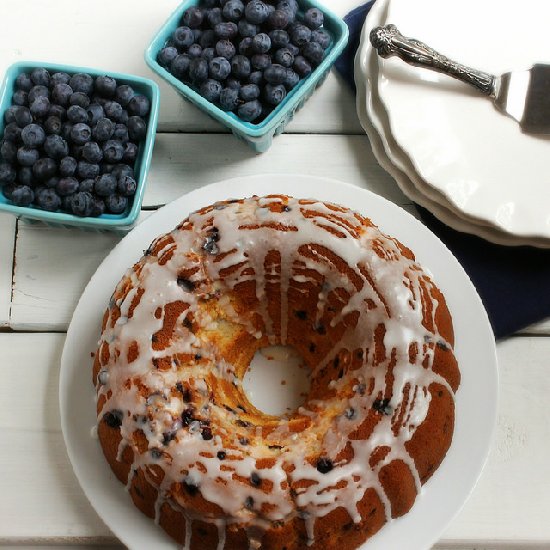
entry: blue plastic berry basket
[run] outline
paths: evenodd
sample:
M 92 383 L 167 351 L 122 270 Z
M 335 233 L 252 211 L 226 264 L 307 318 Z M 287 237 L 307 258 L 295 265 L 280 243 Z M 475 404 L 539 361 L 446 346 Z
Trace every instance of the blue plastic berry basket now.
M 25 207 L 16 206 L 12 203 L 0 192 L 0 211 L 8 212 L 24 220 L 44 222 L 49 225 L 77 227 L 103 231 L 107 230 L 130 229 L 138 217 L 143 199 L 147 175 L 150 166 L 158 119 L 159 103 L 159 87 L 152 79 L 83 67 L 32 61 L 21 61 L 10 66 L 7 70 L 0 91 L 0 137 L 3 133 L 5 124 L 4 113 L 11 104 L 15 86 L 15 82 L 19 74 L 32 71 L 35 67 L 45 67 L 50 73 L 59 72 L 65 72 L 69 74 L 86 73 L 95 77 L 105 75 L 115 78 L 117 83 L 130 85 L 137 93 L 145 96 L 150 100 L 151 106 L 147 124 L 147 132 L 145 141 L 140 144 L 134 170 L 137 188 L 132 201 L 124 212 L 120 214 L 104 214 L 98 217 L 80 217 L 60 211 L 53 212 L 45 211 L 33 206 Z
M 177 8 L 158 32 L 145 52 L 145 60 L 151 69 L 170 84 L 182 95 L 216 120 L 230 128 L 234 135 L 243 140 L 257 152 L 266 152 L 271 145 L 273 137 L 281 133 L 296 111 L 301 108 L 319 85 L 323 82 L 337 58 L 347 44 L 348 36 L 348 28 L 345 22 L 315 0 L 299 0 L 300 10 L 297 15 L 299 19 L 308 8 L 315 7 L 322 11 L 324 18 L 324 28 L 331 33 L 333 40 L 321 64 L 306 78 L 297 85 L 271 114 L 258 124 L 245 122 L 233 113 L 226 112 L 203 97 L 196 91 L 175 77 L 157 62 L 157 55 L 179 24 L 184 11 L 189 7 L 200 4 L 200 0 L 185 0 Z

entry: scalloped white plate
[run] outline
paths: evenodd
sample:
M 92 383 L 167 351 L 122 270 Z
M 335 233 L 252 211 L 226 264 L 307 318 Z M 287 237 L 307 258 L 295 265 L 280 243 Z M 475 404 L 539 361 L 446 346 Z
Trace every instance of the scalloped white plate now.
M 497 111 L 489 100 L 454 79 L 423 69 L 412 67 L 397 58 L 379 60 L 378 89 L 381 103 L 388 116 L 389 132 L 414 166 L 414 171 L 437 192 L 441 193 L 455 210 L 510 235 L 528 239 L 550 239 L 550 178 L 547 167 L 547 159 L 550 153 L 550 139 L 525 135 L 515 122 Z M 420 39 L 451 58 L 495 74 L 512 69 L 522 70 L 535 62 L 550 62 L 550 35 L 545 31 L 550 15 L 550 3 L 537 0 L 524 0 L 520 9 L 510 0 L 465 0 L 459 6 L 435 0 L 391 0 L 386 21 L 396 24 L 404 34 Z
M 62 428 L 69 457 L 82 488 L 98 514 L 120 540 L 130 548 L 142 549 L 178 547 L 160 528 L 136 509 L 124 488 L 115 478 L 104 458 L 98 441 L 90 435 L 96 421 L 94 391 L 91 379 L 92 365 L 91 352 L 95 350 L 103 312 L 115 286 L 126 269 L 141 257 L 143 251 L 155 237 L 172 229 L 192 211 L 216 201 L 236 197 L 281 193 L 330 201 L 350 207 L 371 218 L 382 230 L 399 239 L 414 251 L 420 263 L 432 272 L 435 280 L 446 296 L 453 318 L 457 345 L 455 351 L 462 371 L 462 383 L 456 398 L 456 426 L 453 443 L 442 465 L 425 486 L 411 512 L 386 526 L 365 545 L 365 550 L 386 550 L 390 548 L 425 549 L 435 542 L 469 496 L 483 468 L 493 436 L 496 418 L 498 380 L 495 343 L 485 310 L 471 282 L 458 262 L 438 239 L 414 217 L 392 203 L 363 189 L 333 180 L 308 176 L 259 175 L 216 183 L 191 192 L 156 212 L 128 234 L 105 259 L 89 282 L 76 308 L 68 331 L 61 362 L 60 383 L 60 407 Z

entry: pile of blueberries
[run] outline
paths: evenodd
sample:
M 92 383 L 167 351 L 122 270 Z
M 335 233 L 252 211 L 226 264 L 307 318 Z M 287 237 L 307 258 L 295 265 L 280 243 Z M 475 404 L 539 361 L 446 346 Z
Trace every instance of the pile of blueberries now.
M 299 7 L 296 0 L 202 0 L 201 5 L 190 7 L 184 12 L 180 25 L 173 33 L 166 46 L 158 52 L 157 61 L 178 79 L 194 88 L 206 99 L 224 110 L 233 112 L 245 122 L 260 122 L 271 112 L 302 79 L 307 77 L 322 61 L 332 41 L 331 35 L 323 28 L 323 13 L 317 8 L 309 8 L 301 18 L 297 17 Z
M 0 186 L 5 197 L 17 206 L 33 206 L 48 211 L 62 211 L 82 217 L 87 216 L 97 217 L 104 213 L 119 214 L 124 212 L 136 191 L 137 185 L 134 175 L 134 167 L 140 142 L 145 138 L 147 127 L 146 118 L 150 110 L 150 100 L 144 96 L 136 94 L 131 86 L 118 84 L 111 76 L 94 77 L 84 73 L 70 75 L 63 72 L 50 73 L 44 68 L 35 68 L 32 72 L 19 74 L 16 80 L 11 106 L 4 112 L 5 127 L 0 146 Z

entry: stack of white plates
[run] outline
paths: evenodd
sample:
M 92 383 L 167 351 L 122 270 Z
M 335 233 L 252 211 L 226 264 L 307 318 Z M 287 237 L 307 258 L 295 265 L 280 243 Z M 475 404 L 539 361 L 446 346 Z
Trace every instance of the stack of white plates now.
M 550 138 L 530 136 L 523 133 L 517 123 L 496 110 L 491 101 L 461 82 L 429 70 L 410 66 L 396 57 L 381 59 L 369 43 L 369 33 L 376 26 L 393 22 L 404 35 L 419 39 L 452 59 L 493 74 L 529 68 L 535 62 L 550 62 L 550 34 L 546 31 L 550 17 L 550 1 L 524 0 L 521 5 L 509 0 L 463 0 L 452 2 L 437 0 L 377 0 L 367 17 L 355 63 L 358 114 L 380 164 L 393 176 L 404 193 L 418 204 L 425 207 L 446 224 L 459 231 L 474 234 L 494 243 L 505 245 L 526 245 L 550 248 Z

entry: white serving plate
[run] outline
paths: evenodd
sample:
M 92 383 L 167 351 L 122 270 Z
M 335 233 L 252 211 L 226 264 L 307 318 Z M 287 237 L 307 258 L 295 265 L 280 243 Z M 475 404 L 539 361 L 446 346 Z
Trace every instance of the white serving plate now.
M 99 515 L 118 538 L 130 548 L 176 548 L 176 544 L 159 528 L 135 508 L 123 486 L 116 480 L 104 458 L 98 441 L 90 435 L 96 422 L 94 390 L 91 380 L 92 362 L 90 354 L 96 348 L 103 311 L 117 282 L 128 267 L 138 260 L 153 238 L 170 230 L 192 211 L 216 201 L 236 197 L 281 193 L 330 201 L 346 205 L 370 217 L 382 230 L 399 239 L 416 253 L 418 261 L 428 269 L 445 295 L 453 318 L 456 340 L 455 352 L 461 368 L 462 382 L 456 397 L 456 426 L 453 443 L 442 465 L 425 486 L 413 509 L 404 517 L 391 522 L 364 546 L 370 550 L 405 547 L 409 550 L 425 549 L 435 542 L 466 501 L 476 483 L 485 462 L 493 436 L 496 418 L 498 378 L 494 339 L 485 310 L 470 280 L 458 262 L 438 239 L 421 223 L 396 205 L 363 189 L 333 180 L 307 176 L 259 175 L 220 182 L 198 189 L 169 204 L 144 221 L 124 238 L 105 259 L 89 282 L 76 308 L 68 331 L 61 362 L 60 385 L 60 406 L 62 430 L 72 466 L 84 492 Z
M 527 239 L 550 239 L 550 181 L 546 160 L 550 152 L 550 139 L 524 135 L 516 122 L 498 112 L 491 102 L 464 84 L 434 72 L 410 66 L 396 58 L 380 60 L 378 87 L 381 102 L 388 116 L 389 132 L 413 164 L 415 172 L 436 191 L 442 194 L 455 210 L 506 233 Z M 464 1 L 459 5 L 431 0 L 391 0 L 386 21 L 396 24 L 404 34 L 420 39 L 451 58 L 494 74 L 513 69 L 525 69 L 535 62 L 550 62 L 550 37 L 545 28 L 550 16 L 550 3 L 537 0 L 525 0 L 520 8 L 509 0 Z
M 442 193 L 433 188 L 416 173 L 414 165 L 397 143 L 388 128 L 388 116 L 378 96 L 378 69 L 379 57 L 373 49 L 368 38 L 371 29 L 386 22 L 389 0 L 378 0 L 370 10 L 362 32 L 361 43 L 355 61 L 355 74 L 357 93 L 357 111 L 361 124 L 368 136 L 374 154 L 380 164 L 396 181 L 401 190 L 413 201 L 429 210 L 442 222 L 458 231 L 473 234 L 495 244 L 510 246 L 528 245 L 544 248 L 550 247 L 550 239 L 520 237 L 501 230 L 485 220 L 478 219 L 454 208 Z

